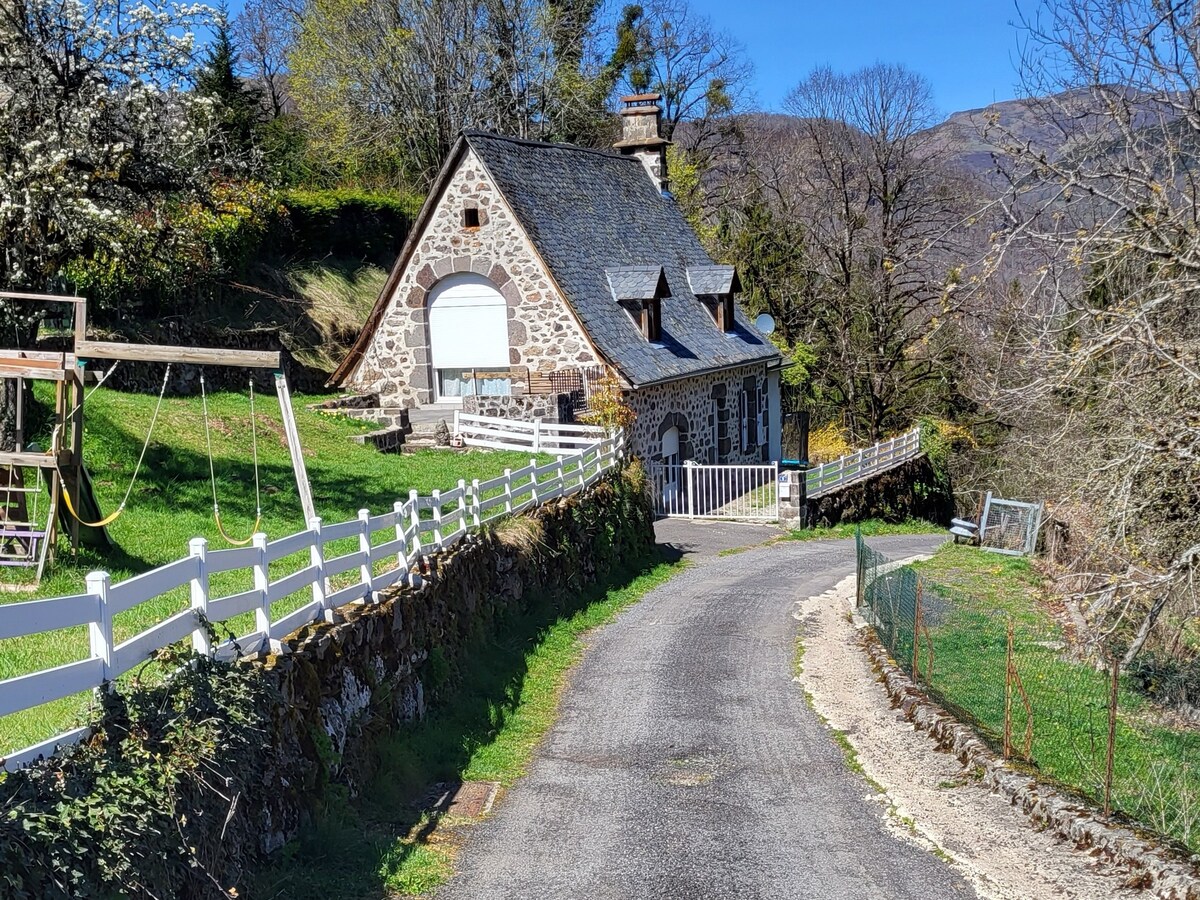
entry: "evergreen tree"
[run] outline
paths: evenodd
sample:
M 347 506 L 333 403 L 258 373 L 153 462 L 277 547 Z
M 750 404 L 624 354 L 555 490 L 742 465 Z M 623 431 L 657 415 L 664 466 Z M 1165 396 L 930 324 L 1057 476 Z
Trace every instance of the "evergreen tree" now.
M 258 142 L 258 132 L 263 116 L 261 91 L 244 83 L 235 70 L 234 65 L 237 58 L 237 50 L 233 41 L 224 7 L 222 7 L 216 34 L 196 81 L 197 93 L 216 102 L 219 130 L 227 145 L 226 150 L 243 163 L 250 162 Z

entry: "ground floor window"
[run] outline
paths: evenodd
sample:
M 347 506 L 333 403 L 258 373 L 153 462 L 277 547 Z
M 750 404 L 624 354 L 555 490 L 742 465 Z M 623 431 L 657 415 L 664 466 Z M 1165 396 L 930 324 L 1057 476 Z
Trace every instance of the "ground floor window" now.
M 512 383 L 510 373 L 507 369 L 495 368 L 438 368 L 438 394 L 440 399 L 452 400 L 470 396 L 507 396 L 512 394 Z

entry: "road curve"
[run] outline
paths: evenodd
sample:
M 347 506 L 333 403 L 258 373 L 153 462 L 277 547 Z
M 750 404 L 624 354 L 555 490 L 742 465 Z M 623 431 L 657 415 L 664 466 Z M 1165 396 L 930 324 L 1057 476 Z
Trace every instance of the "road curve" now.
M 594 635 L 562 698 L 561 713 L 524 778 L 512 788 L 489 820 L 469 830 L 456 877 L 435 895 L 438 899 L 551 900 L 767 898 L 929 900 L 977 896 L 946 863 L 887 830 L 881 805 L 862 778 L 848 769 L 842 752 L 808 706 L 793 679 L 794 600 L 827 590 L 853 570 L 852 541 L 784 542 L 725 557 L 710 557 L 653 592 Z M 931 550 L 937 539 L 908 536 L 876 539 L 873 544 L 897 557 Z

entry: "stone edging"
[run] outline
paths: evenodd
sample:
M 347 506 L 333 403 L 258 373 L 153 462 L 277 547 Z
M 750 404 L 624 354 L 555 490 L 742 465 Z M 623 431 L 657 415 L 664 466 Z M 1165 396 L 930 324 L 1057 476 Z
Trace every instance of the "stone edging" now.
M 1149 895 L 1162 900 L 1200 900 L 1200 871 L 1125 828 L 1104 822 L 1098 811 L 1008 766 L 967 726 L 961 724 L 933 702 L 896 664 L 871 630 L 864 628 L 862 643 L 890 696 L 916 728 L 927 732 L 942 749 L 953 754 L 962 764 L 983 770 L 983 784 L 1025 812 L 1035 823 L 1043 824 L 1074 845 L 1132 870 L 1127 886 L 1148 889 Z

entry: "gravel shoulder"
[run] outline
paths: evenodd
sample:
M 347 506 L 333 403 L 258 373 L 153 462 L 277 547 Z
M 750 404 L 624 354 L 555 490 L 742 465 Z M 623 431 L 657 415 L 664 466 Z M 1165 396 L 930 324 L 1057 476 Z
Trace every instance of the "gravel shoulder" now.
M 1070 846 L 1049 833 L 1036 830 L 1025 814 L 988 791 L 950 754 L 939 751 L 927 735 L 917 731 L 894 707 L 859 644 L 860 635 L 849 615 L 854 603 L 854 580 L 851 575 L 831 590 L 797 601 L 794 614 L 801 624 L 802 668 L 797 678 L 815 709 L 833 728 L 844 733 L 866 775 L 886 792 L 878 798 L 889 810 L 890 826 L 950 859 L 981 897 L 999 900 L 1084 900 L 1146 896 L 1138 891 L 1124 888 L 1122 871 Z

